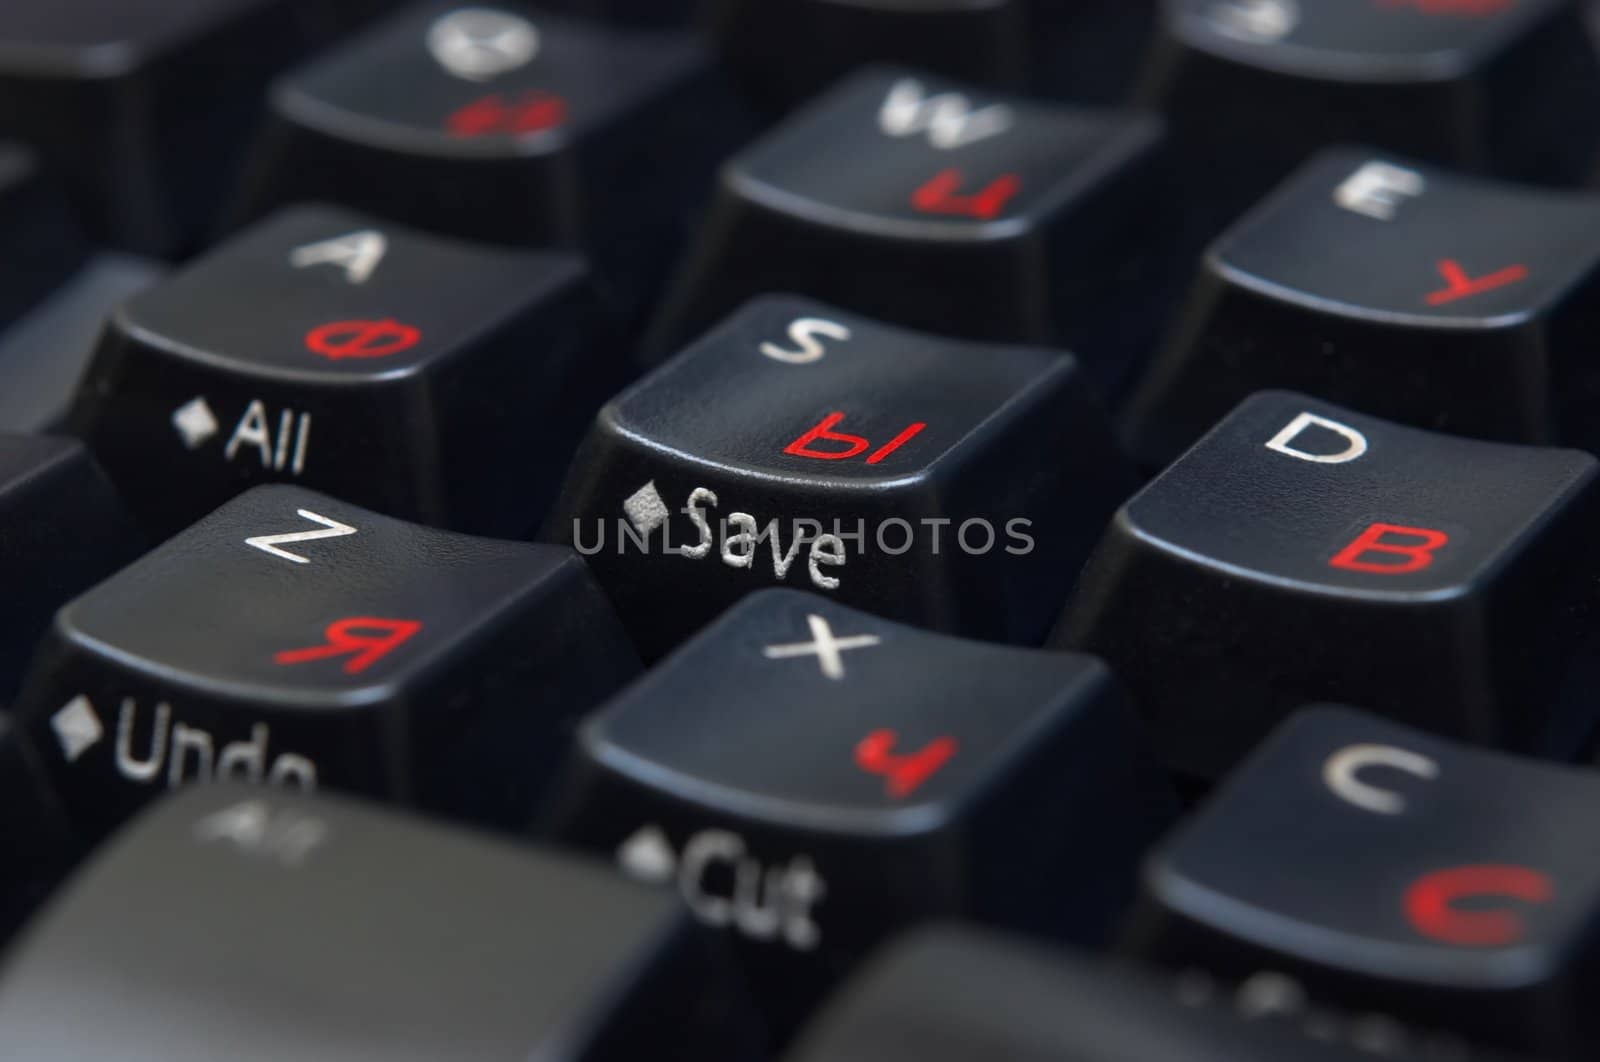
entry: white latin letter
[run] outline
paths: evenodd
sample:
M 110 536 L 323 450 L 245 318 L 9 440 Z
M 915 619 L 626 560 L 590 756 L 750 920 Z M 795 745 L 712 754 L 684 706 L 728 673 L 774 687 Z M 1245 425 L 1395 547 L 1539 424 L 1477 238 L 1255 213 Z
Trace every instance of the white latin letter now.
M 1430 781 L 1439 775 L 1439 765 L 1430 758 L 1398 747 L 1374 744 L 1359 744 L 1347 747 L 1337 752 L 1326 761 L 1323 773 L 1325 783 L 1341 799 L 1365 810 L 1380 814 L 1392 815 L 1401 813 L 1406 805 L 1404 799 L 1396 793 L 1376 787 L 1359 779 L 1358 772 L 1370 766 L 1383 766 L 1403 771 Z
M 696 488 L 689 497 L 685 511 L 699 533 L 699 543 L 693 546 L 682 546 L 677 550 L 682 556 L 692 559 L 702 559 L 708 555 L 714 539 L 702 505 L 708 505 L 714 508 L 718 503 L 717 495 L 707 488 Z
M 1368 450 L 1368 441 L 1361 432 L 1335 421 L 1303 411 L 1265 445 L 1269 449 L 1297 459 L 1315 463 L 1340 464 L 1355 460 L 1363 456 Z M 1292 445 L 1294 440 L 1309 427 L 1314 426 L 1334 432 L 1346 439 L 1347 445 L 1345 449 L 1331 454 L 1318 454 L 1296 448 Z
M 820 318 L 800 318 L 790 324 L 788 334 L 796 349 L 790 350 L 769 342 L 761 344 L 758 351 L 769 358 L 790 364 L 804 364 L 820 360 L 827 352 L 817 337 L 824 337 L 844 342 L 851 338 L 851 332 L 846 326 Z
M 291 265 L 299 270 L 319 265 L 333 265 L 342 269 L 350 283 L 360 285 L 368 281 L 386 255 L 388 247 L 386 235 L 376 230 L 365 230 L 296 248 L 290 255 Z

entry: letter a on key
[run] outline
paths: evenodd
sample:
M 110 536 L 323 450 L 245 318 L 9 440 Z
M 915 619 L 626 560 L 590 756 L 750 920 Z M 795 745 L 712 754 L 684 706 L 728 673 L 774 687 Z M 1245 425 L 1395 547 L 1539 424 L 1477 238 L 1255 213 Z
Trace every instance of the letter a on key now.
M 1303 411 L 1265 445 L 1268 449 L 1304 461 L 1327 464 L 1341 464 L 1360 459 L 1367 451 L 1369 442 L 1361 432 L 1335 421 Z M 1343 449 L 1330 453 L 1320 453 L 1298 448 L 1294 444 L 1307 429 L 1313 427 L 1327 430 L 1342 436 L 1346 444 Z

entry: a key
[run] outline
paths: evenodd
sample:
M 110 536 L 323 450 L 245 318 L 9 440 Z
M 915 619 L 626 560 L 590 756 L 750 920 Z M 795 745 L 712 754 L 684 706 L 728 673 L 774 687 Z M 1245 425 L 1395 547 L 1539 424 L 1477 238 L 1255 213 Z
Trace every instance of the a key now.
M 770 108 L 787 109 L 815 95 L 858 67 L 877 61 L 892 62 L 989 87 L 1015 90 L 1025 87 L 1029 53 L 1031 0 L 900 0 L 888 4 L 877 0 L 707 0 L 703 5 L 705 27 L 713 34 L 742 87 Z
M 1249 393 L 1267 387 L 1291 388 L 1430 429 L 1511 441 L 1561 441 L 1600 449 L 1599 381 L 1587 343 L 1589 310 L 1600 284 L 1600 207 L 1587 197 L 1470 178 L 1373 151 L 1337 148 L 1318 157 L 1217 242 L 1202 262 L 1189 305 L 1126 414 L 1130 444 L 1142 463 L 1156 467 L 1172 458 Z
M 1033 103 L 914 72 L 877 69 L 853 77 L 734 158 L 723 170 L 716 202 L 647 344 L 660 355 L 693 338 L 747 299 L 768 292 L 793 291 L 900 325 L 969 338 L 1009 342 L 1059 343 L 1076 351 L 1108 382 L 1116 382 L 1142 354 L 1154 305 L 1164 305 L 1169 279 L 1152 255 L 1163 243 L 1165 227 L 1159 158 L 1161 123 L 1145 115 Z
M 1040 947 L 1037 943 L 967 927 L 942 925 L 906 934 L 879 955 L 828 1004 L 785 1058 L 786 1062 L 972 1062 L 979 1059 L 1024 1062 L 1371 1062 L 1374 1050 L 1398 1062 L 1483 1060 L 1484 1055 L 1463 1050 L 1457 1038 L 1434 1032 L 1415 1032 L 1362 1017 L 1346 1020 L 1323 1012 L 1293 1024 L 1261 1020 L 1264 1016 L 1238 1007 L 1193 974 L 1170 986 L 1158 978 Z
M 217 786 L 191 790 L 163 802 L 120 836 L 42 915 L 0 974 L 0 1060 L 116 1059 L 120 1062 L 281 1062 L 290 1058 L 331 1062 L 500 1062 L 535 1058 L 557 1062 L 633 1062 L 645 1058 L 737 1062 L 756 1057 L 741 1010 L 746 1004 L 722 949 L 667 898 L 562 855 L 412 820 L 352 801 Z
M 260 111 L 260 98 L 270 77 L 304 51 L 310 39 L 292 3 L 279 0 L 10 0 L 0 7 L 0 135 L 30 142 L 65 182 L 93 237 L 130 250 L 162 256 L 180 251 L 210 225 Z
M 1484 744 L 1569 756 L 1594 723 L 1592 697 L 1558 708 L 1564 675 L 1582 659 L 1595 627 L 1593 540 L 1596 534 L 1596 460 L 1586 453 L 1474 441 L 1402 427 L 1295 393 L 1267 392 L 1252 397 L 1121 509 L 1086 568 L 1054 641 L 1105 657 L 1129 686 L 1173 766 L 1210 778 L 1231 765 L 1290 710 L 1317 699 L 1359 704 L 1435 732 Z
M 551 821 L 554 835 L 611 856 L 628 875 L 675 889 L 700 920 L 741 940 L 762 997 L 786 1021 L 802 1011 L 814 992 L 899 925 L 938 916 L 978 919 L 1089 943 L 1101 941 L 1121 909 L 1136 859 L 1166 822 L 1172 796 L 1135 720 L 1103 664 L 1091 658 L 957 640 L 894 624 L 806 593 L 774 589 L 745 600 L 592 718 L 584 727 Z
M 86 449 L 73 439 L 0 433 L 0 622 L 0 709 L 10 698 L 33 651 L 55 610 L 66 601 L 134 558 L 144 542 Z
M 0 844 L 6 856 L 0 863 L 0 942 L 5 941 L 13 929 L 27 917 L 58 880 L 75 852 L 61 809 L 51 795 L 42 772 L 18 736 L 10 718 L 0 710 Z
M 0 330 L 12 324 L 59 286 L 86 258 L 89 250 L 60 189 L 41 171 L 35 154 L 15 144 L 0 143 Z
M 621 356 L 600 346 L 605 331 L 585 268 L 574 257 L 457 243 L 329 207 L 290 208 L 220 247 L 123 306 L 111 321 L 72 415 L 72 426 L 89 441 L 142 520 L 165 531 L 181 528 L 253 484 L 292 481 L 398 516 L 482 534 L 521 535 L 544 514 L 587 418 L 620 379 Z
M 1577 181 L 1586 171 L 1600 131 L 1600 67 L 1574 0 L 1166 0 L 1157 41 L 1145 73 L 1139 99 L 1166 112 L 1185 159 L 1192 201 L 1212 200 L 1226 213 L 1242 207 L 1323 145 L 1354 140 L 1461 169 L 1540 181 Z
M 338 202 L 410 225 L 486 242 L 579 249 L 591 260 L 626 313 L 651 296 L 687 226 L 686 210 L 698 201 L 739 132 L 708 51 L 686 35 L 638 31 L 519 8 L 426 3 L 409 7 L 352 42 L 282 79 L 271 94 L 272 121 L 254 157 L 239 215 L 255 217 L 275 205 L 309 200 Z
M 64 607 L 36 657 L 15 710 L 78 826 L 100 835 L 158 792 L 198 780 L 239 779 L 304 790 L 342 788 L 487 822 L 526 821 L 574 720 L 630 678 L 639 665 L 615 618 L 578 557 L 563 548 L 467 537 L 396 521 L 299 488 L 275 486 L 252 490 Z
M 1160 961 L 1201 968 L 1231 981 L 1288 982 L 1277 997 L 1311 999 L 1448 1028 L 1541 1058 L 1592 1059 L 1600 1035 L 1589 1009 L 1579 1004 L 1594 988 L 1594 926 L 1600 915 L 1600 861 L 1585 840 L 1589 810 L 1600 800 L 1600 779 L 1590 770 L 1540 763 L 1469 748 L 1354 710 L 1320 708 L 1297 715 L 1252 756 L 1187 824 L 1158 848 L 1144 872 L 1146 896 L 1129 946 Z
M 647 657 L 659 656 L 749 592 L 774 584 L 821 590 L 842 602 L 937 630 L 1038 645 L 1100 529 L 1133 482 L 1083 375 L 1071 357 L 1055 351 L 967 343 L 904 331 L 806 300 L 771 296 L 751 303 L 711 334 L 621 394 L 602 411 L 577 458 L 546 538 L 570 543 L 585 555 Z

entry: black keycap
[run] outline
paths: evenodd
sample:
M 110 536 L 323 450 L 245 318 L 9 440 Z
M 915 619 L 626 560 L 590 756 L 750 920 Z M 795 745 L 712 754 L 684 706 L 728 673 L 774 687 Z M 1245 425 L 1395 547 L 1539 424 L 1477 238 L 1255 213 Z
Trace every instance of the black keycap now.
M 277 486 L 254 489 L 63 608 L 41 647 L 15 710 L 77 823 L 88 833 L 101 833 L 161 790 L 194 781 L 237 778 L 306 790 L 330 785 L 483 821 L 525 821 L 575 719 L 633 675 L 638 662 L 580 559 L 564 548 L 464 537 L 392 520 L 299 488 Z
M 9 700 L 35 647 L 56 608 L 133 559 L 143 542 L 87 450 L 76 440 L 0 433 L 0 602 L 0 709 Z
M 82 377 L 90 364 L 109 316 L 127 299 L 151 287 L 165 276 L 165 268 L 155 260 L 115 252 L 94 255 L 81 269 L 10 328 L 0 332 L 0 378 L 6 382 L 0 389 L 0 432 L 39 434 L 65 431 Z
M 0 944 L 24 920 L 56 884 L 75 851 L 64 817 L 32 755 L 20 740 L 9 717 L 0 710 L 0 846 L 5 856 L 0 862 Z
M 215 786 L 168 799 L 129 828 L 53 902 L 0 973 L 0 1060 L 116 1059 L 120 1062 L 281 1062 L 290 1058 L 330 1062 L 507 1062 L 535 1058 L 557 1062 L 632 1062 L 645 1058 L 734 1062 L 750 1039 L 735 1023 L 742 1000 L 723 953 L 665 898 L 563 856 L 413 821 L 352 802 Z
M 1378 1056 L 1367 1052 L 1381 1046 L 1381 1057 L 1414 1062 L 1484 1058 L 1461 1050 L 1454 1039 L 1436 1034 L 1404 1034 L 1385 1021 L 1382 1041 L 1373 1036 L 1371 1019 L 1332 1023 L 1324 1013 L 1312 1031 L 1283 1027 L 1283 1023 L 1241 1020 L 1194 991 L 1192 978 L 1170 990 L 1155 978 L 1041 948 L 1037 944 L 963 927 L 939 926 L 904 935 L 843 989 L 803 1035 L 785 1062 L 1165 1062 L 1361 1062 Z
M 1064 344 L 1079 352 L 1105 379 L 1115 381 L 1142 353 L 1141 338 L 1150 332 L 1149 308 L 1165 299 L 1167 281 L 1152 256 L 1165 228 L 1159 169 L 1160 123 L 1141 114 L 1036 104 L 913 72 L 874 69 L 852 78 L 734 158 L 723 171 L 716 202 L 649 341 L 653 353 L 666 353 L 751 297 L 771 291 L 794 291 L 902 325 L 971 339 Z
M 1474 750 L 1363 713 L 1323 708 L 1298 715 L 1271 738 L 1147 864 L 1144 901 L 1131 945 L 1150 957 L 1240 980 L 1264 971 L 1295 985 L 1286 992 L 1459 1030 L 1504 1047 L 1564 1059 L 1592 1059 L 1600 1042 L 1600 1023 L 1582 1002 L 1596 989 L 1595 927 L 1600 918 L 1600 860 L 1586 840 L 1590 811 L 1600 799 L 1600 780 L 1593 772 Z
M 891 61 L 989 87 L 1017 90 L 1025 87 L 1029 53 L 1031 0 L 833 0 L 705 0 L 703 23 L 714 36 L 742 87 L 770 107 L 787 109 L 831 86 L 839 78 L 873 61 Z
M 1467 170 L 1535 180 L 1576 181 L 1586 170 L 1600 130 L 1600 69 L 1574 0 L 1165 0 L 1161 26 L 1139 98 L 1167 112 L 1186 159 L 1190 196 L 1241 207 L 1324 144 L 1353 140 Z
M 681 26 L 687 23 L 697 0 L 542 0 L 538 7 L 552 11 L 608 20 L 623 24 L 658 26 Z
M 1568 755 L 1595 720 L 1591 697 L 1571 712 L 1555 708 L 1565 672 L 1595 628 L 1593 539 L 1596 533 L 1596 460 L 1581 452 L 1473 441 L 1402 427 L 1297 394 L 1267 391 L 1246 401 L 1191 450 L 1121 509 L 1087 567 L 1055 640 L 1108 658 L 1147 715 L 1170 763 L 1187 772 L 1213 776 L 1236 760 L 1292 709 L 1315 699 L 1360 704 L 1441 734 L 1510 748 Z
M 1137 858 L 1164 823 L 1171 794 L 1106 666 L 1093 658 L 961 641 L 900 626 L 801 592 L 774 589 L 745 600 L 592 718 L 585 726 L 553 820 L 555 834 L 612 856 L 634 878 L 673 886 L 700 920 L 739 937 L 765 1002 L 790 1019 L 816 990 L 896 927 L 920 918 L 956 916 L 1022 927 L 1087 943 L 1102 940 L 1126 900 Z
M 88 249 L 61 191 L 41 172 L 35 154 L 14 144 L 0 143 L 0 330 L 12 324 L 59 286 L 87 257 Z M 6 104 L 0 95 L 0 109 Z M 0 25 L 6 16 L 0 12 Z
M 215 250 L 121 308 L 111 322 L 72 416 L 73 427 L 90 442 L 143 521 L 167 531 L 184 526 L 254 483 L 299 482 L 405 518 L 482 533 L 521 535 L 542 515 L 589 414 L 616 385 L 621 354 L 597 347 L 602 325 L 585 269 L 571 256 L 505 250 L 451 241 L 333 209 L 305 207 L 287 210 Z
M 1039 643 L 1100 527 L 1132 485 L 1103 417 L 1072 357 L 1051 350 L 971 344 L 903 331 L 805 300 L 771 296 L 751 303 L 715 331 L 620 395 L 602 411 L 577 459 L 546 537 L 573 544 L 585 555 L 647 656 L 658 656 L 750 591 L 779 583 L 826 591 L 841 602 L 932 628 L 999 640 Z
M 310 41 L 293 5 L 282 0 L 9 0 L 0 7 L 0 135 L 31 142 L 64 180 L 95 237 L 135 251 L 163 255 L 182 250 L 212 220 L 261 109 L 260 98 L 270 77 L 304 50 Z
M 1600 383 L 1587 342 L 1600 280 L 1600 204 L 1582 196 L 1469 178 L 1372 151 L 1338 148 L 1318 157 L 1216 243 L 1203 262 L 1186 311 L 1127 413 L 1133 449 L 1149 465 L 1167 462 L 1244 397 L 1263 387 L 1293 388 L 1419 426 L 1510 441 L 1544 442 L 1557 438 L 1592 449 L 1600 445 Z
M 338 202 L 422 228 L 494 243 L 578 248 L 594 261 L 621 304 L 630 311 L 656 287 L 667 256 L 685 234 L 685 209 L 700 198 L 738 130 L 722 119 L 728 107 L 708 51 L 686 35 L 625 30 L 580 19 L 494 7 L 430 3 L 410 7 L 278 82 L 271 95 L 272 122 L 253 161 L 240 212 L 256 217 L 273 205 L 308 200 Z

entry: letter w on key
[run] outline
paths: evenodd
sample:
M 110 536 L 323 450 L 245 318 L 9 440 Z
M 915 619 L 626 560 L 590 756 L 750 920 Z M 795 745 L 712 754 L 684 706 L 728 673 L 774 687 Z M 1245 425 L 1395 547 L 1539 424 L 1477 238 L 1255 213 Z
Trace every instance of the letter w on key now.
M 974 110 L 970 101 L 964 94 L 951 92 L 928 97 L 919 81 L 903 78 L 891 88 L 880 110 L 879 123 L 883 133 L 893 137 L 909 137 L 926 132 L 933 147 L 944 150 L 953 150 L 1005 132 L 1013 126 L 1013 113 L 1010 107 L 997 104 Z
M 323 525 L 323 530 L 307 531 L 260 536 L 246 539 L 247 545 L 298 564 L 310 563 L 307 557 L 279 548 L 283 545 L 358 534 L 358 529 L 301 508 L 297 513 L 301 518 Z

